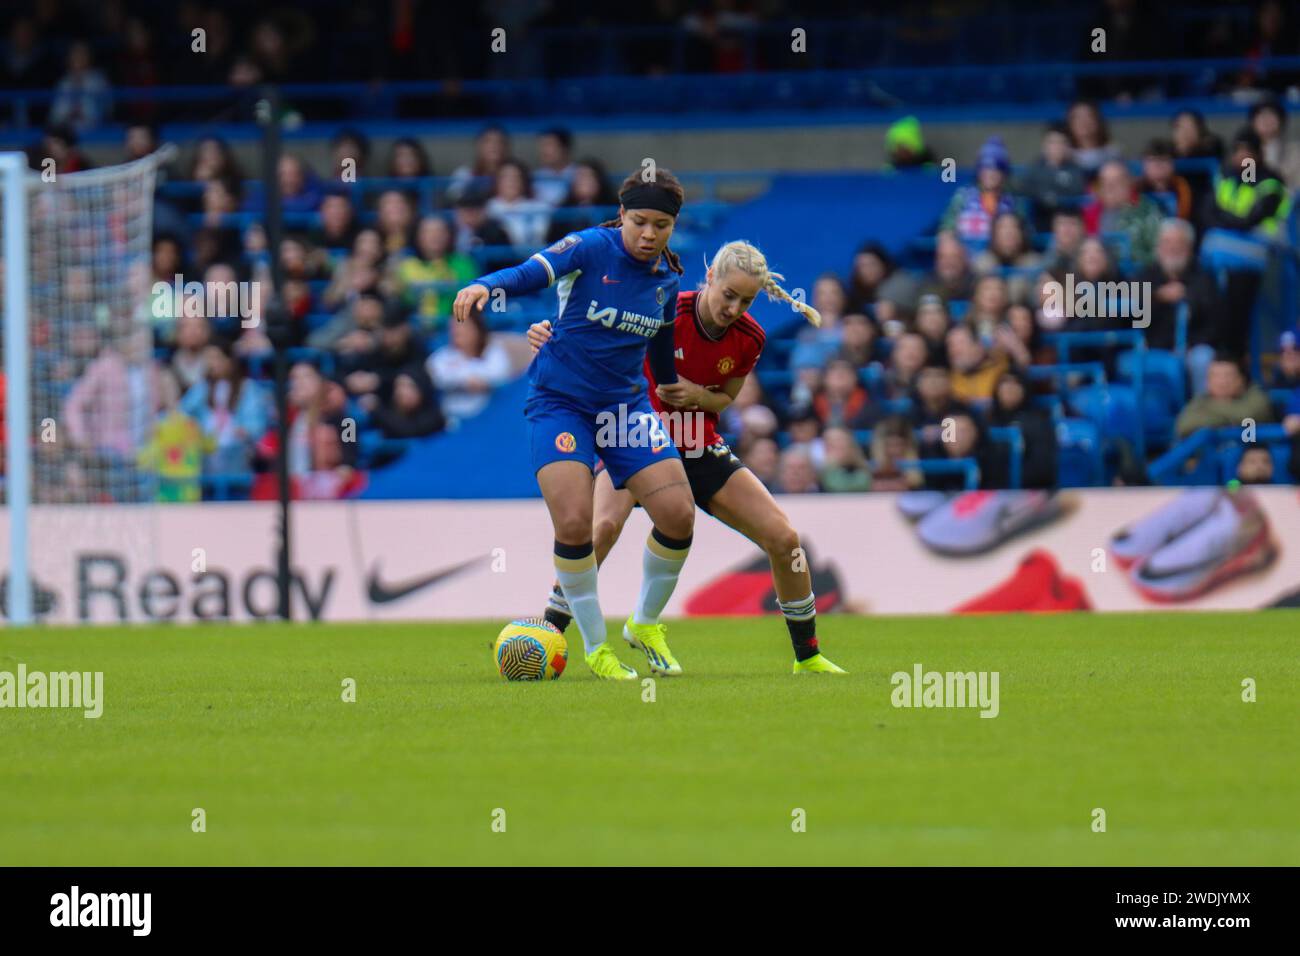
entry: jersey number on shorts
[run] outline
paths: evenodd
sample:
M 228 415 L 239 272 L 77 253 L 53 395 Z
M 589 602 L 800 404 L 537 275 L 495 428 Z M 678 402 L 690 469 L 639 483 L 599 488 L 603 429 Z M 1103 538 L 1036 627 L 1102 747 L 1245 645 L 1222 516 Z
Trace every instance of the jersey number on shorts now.
M 650 447 L 658 449 L 672 445 L 671 441 L 664 429 L 662 421 L 657 415 L 649 413 L 640 413 L 634 417 L 640 419 L 638 426 L 643 426 L 647 429 L 650 439 Z

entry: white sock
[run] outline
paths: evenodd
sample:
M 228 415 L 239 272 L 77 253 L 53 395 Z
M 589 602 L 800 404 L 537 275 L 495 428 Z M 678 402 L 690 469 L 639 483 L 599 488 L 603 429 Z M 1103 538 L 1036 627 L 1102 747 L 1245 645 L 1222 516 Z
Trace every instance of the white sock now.
M 656 536 L 658 532 L 652 529 L 643 554 L 643 576 L 637 605 L 633 617 L 634 623 L 641 625 L 658 623 L 659 617 L 672 594 L 689 551 L 690 539 L 686 539 L 684 547 L 670 547 L 682 543 Z
M 606 640 L 606 629 L 603 614 L 600 608 L 597 593 L 597 568 L 594 552 L 582 559 L 555 558 L 557 577 L 569 609 L 583 639 L 585 651 L 588 655 Z

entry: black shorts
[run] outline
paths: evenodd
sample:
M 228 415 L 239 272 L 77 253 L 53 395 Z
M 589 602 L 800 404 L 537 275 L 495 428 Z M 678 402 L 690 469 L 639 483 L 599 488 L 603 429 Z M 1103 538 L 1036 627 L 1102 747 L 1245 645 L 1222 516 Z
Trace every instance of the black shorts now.
M 724 442 L 719 442 L 705 448 L 701 455 L 692 458 L 682 453 L 681 457 L 696 505 L 708 514 L 712 514 L 708 503 L 735 473 L 746 467 Z M 596 475 L 604 470 L 604 463 L 599 461 L 595 470 Z M 643 507 L 637 501 L 633 507 Z
M 699 457 L 688 457 L 683 453 L 682 459 L 696 505 L 708 514 L 712 514 L 708 503 L 734 474 L 746 467 L 724 442 L 719 442 L 705 448 Z

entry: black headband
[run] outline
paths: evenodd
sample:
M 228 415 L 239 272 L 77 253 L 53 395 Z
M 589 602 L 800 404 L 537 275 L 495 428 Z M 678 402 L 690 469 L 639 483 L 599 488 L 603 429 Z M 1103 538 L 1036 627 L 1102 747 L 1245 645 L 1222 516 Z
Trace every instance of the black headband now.
M 676 217 L 681 209 L 682 201 L 676 194 L 663 187 L 653 183 L 639 183 L 623 190 L 618 198 L 624 209 L 651 209 L 663 212 Z

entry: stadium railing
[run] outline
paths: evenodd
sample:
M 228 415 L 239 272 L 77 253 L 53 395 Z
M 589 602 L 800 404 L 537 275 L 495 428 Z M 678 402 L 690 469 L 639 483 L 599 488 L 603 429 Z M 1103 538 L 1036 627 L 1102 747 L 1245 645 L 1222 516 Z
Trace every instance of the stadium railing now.
M 1154 484 L 1176 485 L 1215 484 L 1230 480 L 1236 476 L 1232 473 L 1225 473 L 1226 453 L 1236 453 L 1230 460 L 1233 468 L 1244 446 L 1242 427 L 1231 426 L 1222 428 L 1202 428 L 1190 434 L 1149 466 L 1147 475 Z M 1255 444 L 1269 449 L 1275 460 L 1275 474 L 1283 473 L 1276 466 L 1283 454 L 1289 454 L 1291 438 L 1280 424 L 1257 424 L 1255 431 Z
M 990 440 L 1008 445 L 1009 459 L 1009 473 L 1008 488 L 1020 489 L 1023 467 L 1024 443 L 1019 427 L 1014 425 L 986 429 Z M 853 432 L 854 438 L 858 445 L 869 449 L 875 429 L 858 429 Z M 790 437 L 787 431 L 782 430 L 773 435 L 779 447 L 783 449 L 790 445 Z M 924 462 L 968 462 L 975 463 L 975 459 L 960 458 L 956 459 L 917 459 Z M 960 473 L 964 475 L 968 474 L 964 467 L 959 469 L 948 469 L 940 468 L 932 469 L 934 473 Z M 979 471 L 976 463 L 974 485 L 969 487 L 978 487 Z M 923 432 L 922 429 L 915 429 L 914 433 L 919 443 Z
M 1027 376 L 1032 379 L 1068 379 L 1073 382 L 1079 380 L 1103 384 L 1107 381 L 1104 363 L 1097 361 L 1067 362 L 1061 362 L 1045 365 L 1031 365 L 1026 370 Z
M 980 470 L 976 460 L 969 458 L 953 458 L 951 459 L 921 459 L 899 460 L 895 463 L 901 468 L 921 471 L 923 475 L 934 475 L 957 474 L 963 477 L 965 491 L 978 490 L 980 479 Z
M 1044 344 L 1054 347 L 1057 353 L 1058 362 L 1062 364 L 1070 364 L 1070 349 L 1083 347 L 1106 348 L 1122 345 L 1126 345 L 1139 350 L 1146 350 L 1146 339 L 1141 331 L 1136 329 L 1116 329 L 1114 330 L 1097 330 L 1074 332 L 1052 332 L 1043 334 Z
M 1278 434 L 1275 428 L 1268 428 L 1265 433 L 1266 439 L 1257 440 L 1256 445 L 1268 451 L 1273 461 L 1273 483 L 1290 484 L 1291 480 L 1288 476 L 1290 461 L 1294 448 L 1289 436 Z M 1218 449 L 1219 483 L 1225 484 L 1236 479 L 1236 471 L 1240 460 L 1249 446 L 1245 443 L 1239 441 L 1226 443 Z

